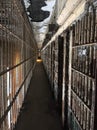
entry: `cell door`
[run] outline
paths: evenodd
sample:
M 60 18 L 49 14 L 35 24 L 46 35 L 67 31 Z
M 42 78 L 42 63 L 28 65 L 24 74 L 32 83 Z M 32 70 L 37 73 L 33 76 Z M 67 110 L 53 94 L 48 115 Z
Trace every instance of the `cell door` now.
M 69 61 L 70 63 L 69 57 L 70 59 L 69 55 L 69 51 L 70 47 L 69 49 L 70 43 L 70 32 L 68 29 L 64 34 L 64 56 L 63 71 L 63 81 L 62 96 L 62 103 L 63 101 L 62 108 L 62 116 L 65 129 L 68 130 L 68 104 L 69 94 L 68 96 L 69 90 Z
M 51 47 L 51 82 L 53 92 L 54 90 L 54 71 L 55 67 L 54 64 L 55 58 L 55 54 L 54 49 L 55 51 L 54 47 L 55 49 L 55 43 L 53 43 Z
M 64 49 L 63 51 L 64 47 L 64 38 L 61 36 L 59 36 L 58 39 L 58 101 L 59 113 L 62 114 L 62 94 L 63 80 L 63 57 Z

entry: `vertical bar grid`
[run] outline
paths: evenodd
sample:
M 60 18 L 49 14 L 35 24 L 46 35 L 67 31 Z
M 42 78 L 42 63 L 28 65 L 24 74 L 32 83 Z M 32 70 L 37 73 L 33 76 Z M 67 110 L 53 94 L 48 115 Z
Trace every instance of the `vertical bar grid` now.
M 28 75 L 29 72 L 34 65 L 36 58 L 36 46 L 33 39 L 33 33 L 31 29 L 31 27 L 27 18 L 26 14 L 25 14 L 23 6 L 19 0 L 1 0 L 0 3 L 0 75 L 2 72 L 2 75 L 0 77 L 0 121 L 1 122 L 0 126 L 0 130 L 11 130 L 14 126 L 17 120 L 18 115 L 24 99 L 25 95 L 27 91 L 28 85 L 28 81 L 30 81 L 32 73 Z M 5 118 L 3 119 L 3 117 L 10 104 L 13 100 L 15 96 L 19 89 L 20 89 L 19 93 L 12 105 Z M 21 89 L 19 88 L 23 82 L 24 82 L 24 86 L 23 84 Z M 25 80 L 26 76 L 28 76 L 26 81 L 25 82 L 24 81 Z M 14 67 L 11 70 L 10 68 Z M 10 69 L 9 71 L 6 70 Z

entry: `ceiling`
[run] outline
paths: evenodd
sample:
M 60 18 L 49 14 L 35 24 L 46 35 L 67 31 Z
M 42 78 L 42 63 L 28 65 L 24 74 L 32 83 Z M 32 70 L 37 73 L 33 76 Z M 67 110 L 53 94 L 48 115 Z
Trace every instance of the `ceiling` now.
M 32 25 L 33 30 L 37 44 L 39 49 L 41 49 L 42 45 L 43 42 L 45 38 L 45 34 L 47 33 L 48 29 L 48 25 L 50 21 L 54 8 L 54 7 L 56 0 L 24 0 L 24 2 L 26 9 L 27 13 L 29 17 L 30 22 Z

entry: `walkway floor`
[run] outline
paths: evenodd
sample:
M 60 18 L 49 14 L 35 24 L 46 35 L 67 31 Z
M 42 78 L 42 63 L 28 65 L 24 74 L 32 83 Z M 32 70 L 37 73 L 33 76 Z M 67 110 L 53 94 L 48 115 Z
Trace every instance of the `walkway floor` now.
M 24 106 L 24 110 L 21 113 L 18 120 L 15 130 L 62 130 L 61 123 L 60 119 L 57 113 L 55 103 L 52 96 L 50 89 L 49 89 L 50 87 L 46 74 L 44 70 L 42 62 L 41 63 L 37 63 L 31 81 L 28 92 L 26 98 Z

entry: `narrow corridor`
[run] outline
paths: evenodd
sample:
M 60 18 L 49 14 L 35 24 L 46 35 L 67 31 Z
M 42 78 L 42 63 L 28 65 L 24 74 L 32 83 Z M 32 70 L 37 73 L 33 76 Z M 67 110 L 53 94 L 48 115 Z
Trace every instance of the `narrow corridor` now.
M 40 63 L 37 63 L 31 81 L 28 91 L 27 95 L 26 96 L 25 101 L 22 108 L 22 112 L 20 114 L 19 118 L 17 122 L 16 127 L 14 130 L 62 130 L 60 117 L 59 116 L 56 110 L 56 106 L 53 98 L 51 93 L 49 83 L 45 72 L 43 66 L 42 62 L 38 62 Z
M 97 0 L 29 0 L 0 0 L 0 130 L 63 130 L 97 130 Z M 40 62 L 38 61 L 43 60 Z

